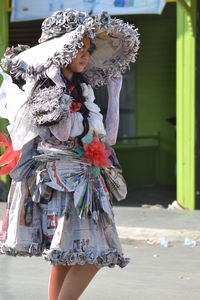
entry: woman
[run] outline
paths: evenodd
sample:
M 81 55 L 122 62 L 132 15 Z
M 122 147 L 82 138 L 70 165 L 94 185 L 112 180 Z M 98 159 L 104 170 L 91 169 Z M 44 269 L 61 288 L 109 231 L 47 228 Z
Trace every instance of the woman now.
M 9 171 L 12 181 L 3 222 L 0 248 L 2 253 L 14 255 L 40 255 L 53 265 L 49 282 L 49 300 L 78 299 L 98 270 L 104 266 L 113 267 L 117 265 L 123 268 L 128 264 L 129 258 L 124 258 L 115 225 L 112 204 L 112 196 L 119 201 L 126 197 L 126 185 L 121 173 L 121 169 L 111 145 L 116 142 L 119 120 L 119 97 L 122 81 L 120 72 L 124 72 L 130 62 L 134 62 L 139 45 L 138 34 L 134 27 L 117 19 L 112 19 L 105 12 L 94 18 L 84 13 L 69 9 L 62 12 L 57 12 L 43 22 L 40 44 L 30 49 L 21 46 L 7 50 L 1 65 L 12 77 L 2 72 L 4 79 L 1 89 L 1 105 L 2 116 L 8 118 L 10 122 L 8 129 L 12 141 L 13 151 L 11 145 L 2 137 L 9 150 L 0 162 L 6 166 L 1 170 Z M 105 126 L 99 108 L 94 102 L 94 94 L 92 88 L 107 84 L 109 98 Z M 16 105 L 10 100 L 17 96 Z

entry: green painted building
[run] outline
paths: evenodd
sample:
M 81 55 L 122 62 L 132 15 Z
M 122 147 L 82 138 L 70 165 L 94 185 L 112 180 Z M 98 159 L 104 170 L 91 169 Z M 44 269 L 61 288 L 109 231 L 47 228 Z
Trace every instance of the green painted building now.
M 119 17 L 135 24 L 139 29 L 141 45 L 137 62 L 124 77 L 124 82 L 121 94 L 121 117 L 118 143 L 115 147 L 124 172 L 128 185 L 132 187 L 150 185 L 177 186 L 177 201 L 186 208 L 192 209 L 199 208 L 200 204 L 196 193 L 197 189 L 198 168 L 196 162 L 197 156 L 195 135 L 197 131 L 195 109 L 197 101 L 196 92 L 196 63 L 197 13 L 196 0 L 177 0 L 176 2 L 171 0 L 164 9 L 162 15 L 128 15 Z M 8 27 L 9 29 L 9 43 L 14 44 L 16 40 L 20 43 L 34 44 L 40 33 L 41 20 L 27 23 L 8 24 L 8 13 L 6 9 L 6 1 L 1 1 L 0 6 L 0 38 L 0 54 L 2 55 L 8 43 Z M 106 90 L 96 91 L 97 97 L 106 94 Z M 169 121 L 176 118 L 176 130 Z M 106 103 L 100 103 L 104 109 Z

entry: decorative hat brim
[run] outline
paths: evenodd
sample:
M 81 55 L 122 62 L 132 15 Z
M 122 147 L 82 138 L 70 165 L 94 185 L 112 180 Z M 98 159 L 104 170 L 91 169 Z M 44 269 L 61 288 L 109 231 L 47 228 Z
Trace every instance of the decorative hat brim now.
M 129 66 L 129 64 L 135 62 L 139 46 L 139 35 L 137 30 L 133 25 L 126 23 L 119 19 L 108 17 L 105 18 L 105 13 L 103 13 L 99 16 L 94 18 L 92 23 L 90 18 L 90 22 L 84 22 L 84 24 L 78 25 L 77 28 L 58 37 L 45 41 L 38 45 L 28 49 L 27 47 L 19 46 L 18 49 L 10 48 L 15 50 L 6 52 L 2 61 L 2 67 L 17 78 L 22 78 L 25 80 L 29 77 L 33 77 L 37 80 L 42 76 L 47 77 L 47 71 L 53 64 L 60 67 L 68 65 L 76 56 L 79 49 L 83 47 L 82 39 L 86 33 L 92 40 L 96 47 L 95 51 L 91 55 L 87 66 L 83 73 L 94 88 L 106 84 L 108 78 L 112 78 L 118 72 L 124 73 Z M 16 55 L 17 51 L 20 52 L 19 47 L 23 50 L 20 54 Z

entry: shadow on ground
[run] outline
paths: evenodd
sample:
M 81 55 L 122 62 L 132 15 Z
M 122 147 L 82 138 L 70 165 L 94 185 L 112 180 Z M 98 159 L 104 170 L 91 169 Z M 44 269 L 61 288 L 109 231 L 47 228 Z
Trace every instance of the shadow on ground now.
M 175 199 L 176 201 L 176 186 L 146 186 L 142 187 L 138 187 L 134 188 L 132 187 L 128 187 L 128 194 L 126 199 L 119 202 L 115 200 L 113 200 L 114 207 L 115 206 L 123 206 L 140 207 L 145 204 L 152 205 L 161 205 L 164 207 L 168 207 L 168 204 L 171 204 Z

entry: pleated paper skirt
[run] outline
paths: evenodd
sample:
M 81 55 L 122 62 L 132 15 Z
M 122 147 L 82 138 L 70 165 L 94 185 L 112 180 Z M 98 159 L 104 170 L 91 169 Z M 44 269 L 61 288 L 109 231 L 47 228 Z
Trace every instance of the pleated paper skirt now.
M 12 181 L 6 208 L 4 215 L 2 229 L 0 239 L 0 253 L 15 256 L 41 256 L 52 265 L 73 265 L 78 264 L 82 265 L 86 263 L 94 264 L 99 268 L 106 266 L 111 267 L 117 265 L 122 268 L 126 266 L 130 259 L 124 256 L 114 221 L 109 220 L 105 211 L 100 209 L 97 220 L 95 222 L 91 215 L 84 219 L 80 219 L 74 205 L 73 192 L 65 192 L 45 187 L 39 202 L 36 201 L 37 197 L 31 192 L 30 185 L 26 179 L 18 182 Z M 107 203 L 109 206 L 114 218 L 113 208 L 111 204 Z M 43 182 L 40 186 L 40 191 L 44 186 Z M 47 195 L 51 190 L 51 196 Z

